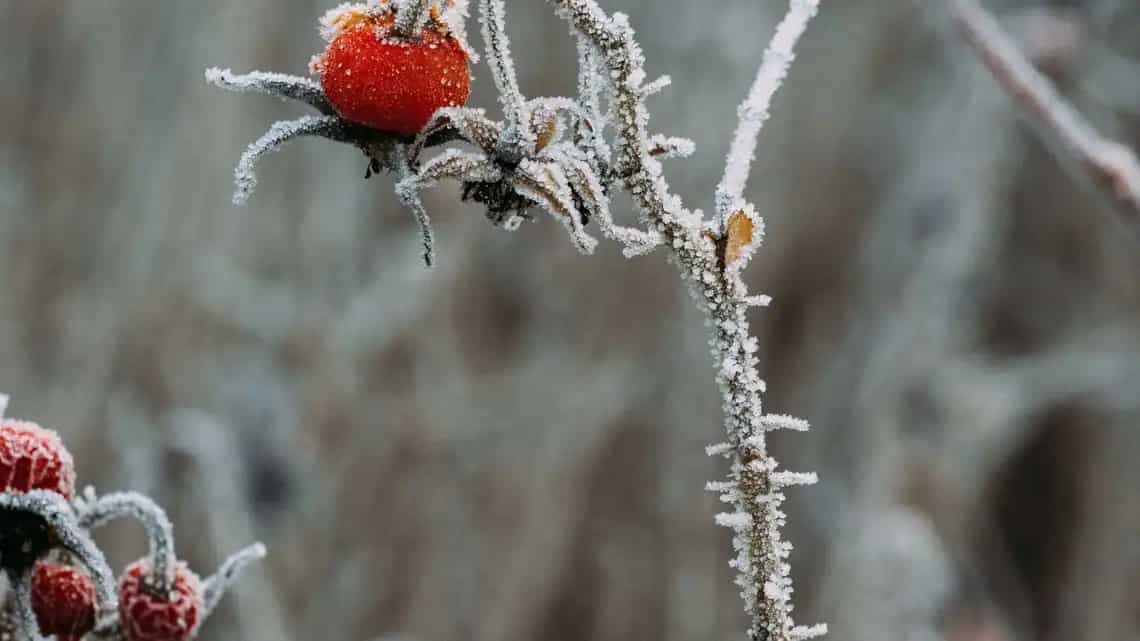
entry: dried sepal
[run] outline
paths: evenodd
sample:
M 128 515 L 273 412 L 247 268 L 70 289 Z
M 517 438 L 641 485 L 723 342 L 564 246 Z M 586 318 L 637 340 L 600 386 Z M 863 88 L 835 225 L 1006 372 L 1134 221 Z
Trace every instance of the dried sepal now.
M 145 530 L 150 548 L 152 575 L 148 577 L 148 587 L 156 594 L 163 594 L 169 591 L 174 577 L 175 552 L 172 526 L 164 510 L 150 498 L 137 492 L 115 492 L 94 499 L 92 492 L 85 492 L 84 501 L 77 503 L 78 522 L 81 527 L 87 530 L 95 529 L 115 519 L 130 518 L 139 522 Z
M 252 563 L 263 559 L 266 555 L 266 546 L 261 543 L 255 543 L 231 555 L 223 561 L 216 572 L 202 582 L 202 619 L 208 617 L 214 610 L 227 590 L 234 584 L 243 570 Z
M 328 116 L 304 116 L 294 120 L 275 122 L 266 133 L 249 145 L 241 157 L 234 171 L 235 187 L 233 202 L 237 205 L 244 205 L 249 199 L 257 185 L 256 166 L 260 159 L 267 154 L 278 150 L 286 143 L 297 138 L 308 136 L 317 136 L 343 141 L 342 124 L 339 118 Z
M 306 103 L 326 115 L 335 115 L 335 110 L 328 102 L 319 84 L 309 78 L 278 73 L 255 71 L 244 74 L 234 74 L 231 70 L 214 67 L 206 70 L 205 77 L 208 83 L 223 89 L 240 93 L 255 93 L 296 100 Z
M 592 254 L 598 242 L 584 230 L 582 213 L 577 208 L 568 178 L 559 165 L 550 163 L 541 163 L 530 160 L 524 160 L 517 169 L 512 179 L 512 184 L 520 194 L 535 201 L 564 226 L 576 247 L 584 254 Z

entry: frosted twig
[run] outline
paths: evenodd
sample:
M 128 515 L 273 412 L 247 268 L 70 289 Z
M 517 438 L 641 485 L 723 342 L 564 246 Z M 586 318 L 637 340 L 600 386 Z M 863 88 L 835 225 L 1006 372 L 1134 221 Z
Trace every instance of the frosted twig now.
M 152 573 L 147 586 L 155 595 L 164 595 L 170 592 L 174 579 L 176 555 L 175 556 L 172 526 L 164 510 L 150 498 L 136 492 L 109 493 L 92 501 L 91 492 L 85 501 L 79 504 L 78 515 L 79 525 L 85 529 L 94 529 L 114 519 L 128 517 L 137 520 L 145 529 L 149 543 Z
M 1134 231 L 1140 232 L 1140 164 L 1135 153 L 1124 145 L 1101 135 L 1084 117 L 1062 98 L 1051 82 L 1033 66 L 989 12 L 974 0 L 952 0 L 952 14 L 965 40 L 975 51 L 1003 89 L 1009 93 L 1025 112 L 1060 141 L 1068 154 L 1075 158 L 1082 170 L 1111 197 L 1122 218 L 1133 227 Z
M 209 615 L 217 606 L 225 592 L 232 586 L 243 569 L 251 563 L 263 559 L 266 555 L 266 549 L 263 543 L 255 543 L 231 555 L 220 565 L 218 570 L 204 581 L 202 596 L 203 605 L 202 614 L 203 618 Z
M 769 117 L 771 101 L 787 74 L 788 67 L 794 59 L 795 46 L 810 20 L 817 13 L 819 0 L 790 0 L 788 12 L 780 23 L 764 54 L 763 59 L 748 96 L 738 109 L 739 121 L 731 145 L 723 178 L 715 193 L 718 211 L 722 216 L 741 207 L 744 201 L 743 194 L 751 168 L 760 132 Z
M 4 418 L 6 410 L 10 400 L 10 397 L 6 394 L 0 393 L 0 421 Z
M 791 617 L 791 581 L 786 560 L 791 546 L 782 540 L 781 530 L 785 517 L 779 508 L 783 500 L 778 481 L 807 480 L 802 476 L 773 476 L 779 466 L 767 452 L 761 396 L 765 386 L 756 369 L 756 340 L 750 333 L 747 312 L 753 299 L 738 274 L 761 235 L 757 216 L 744 216 L 736 227 L 709 231 L 698 212 L 688 211 L 662 178 L 660 162 L 652 155 L 645 102 L 643 57 L 627 18 L 620 13 L 610 17 L 593 0 L 550 0 L 598 56 L 599 76 L 608 84 L 617 139 L 616 164 L 622 185 L 629 192 L 652 228 L 659 231 L 714 329 L 712 341 L 725 412 L 726 446 L 709 448 L 711 453 L 732 453 L 729 483 L 734 490 L 726 496 L 736 510 L 718 518 L 718 522 L 735 530 L 734 546 L 738 553 L 731 563 L 739 572 L 737 580 L 751 622 L 750 639 L 769 641 L 790 641 L 823 634 L 825 627 L 797 627 Z M 818 5 L 815 1 L 793 0 L 789 14 L 773 41 L 756 83 L 757 102 L 764 112 L 772 94 L 786 70 L 792 47 Z M 742 123 L 739 144 L 747 149 L 730 154 L 727 183 L 740 194 L 751 160 L 759 120 Z M 731 247 L 744 250 L 739 259 L 726 262 L 726 255 Z M 758 115 L 749 110 L 742 110 L 742 119 Z M 580 59 L 589 63 L 592 57 L 583 54 Z

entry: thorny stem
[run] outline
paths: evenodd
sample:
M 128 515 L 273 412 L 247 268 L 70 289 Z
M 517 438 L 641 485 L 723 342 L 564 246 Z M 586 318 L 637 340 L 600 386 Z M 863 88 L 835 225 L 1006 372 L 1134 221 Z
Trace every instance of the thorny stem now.
M 952 5 L 953 16 L 966 41 L 975 51 L 1000 85 L 1015 99 L 1026 113 L 1059 139 L 1066 151 L 1074 157 L 1082 169 L 1112 198 L 1121 216 L 1140 234 L 1140 162 L 1129 148 L 1098 133 L 1086 119 L 1061 97 L 1051 82 L 1033 66 L 991 14 L 974 0 L 953 0 Z
M 777 465 L 767 452 L 762 410 L 763 381 L 759 377 L 754 356 L 756 341 L 751 335 L 746 314 L 750 302 L 745 284 L 719 261 L 715 241 L 703 232 L 699 214 L 686 210 L 661 177 L 660 163 L 648 153 L 648 111 L 644 105 L 642 55 L 624 15 L 607 16 L 594 0 L 549 0 L 574 27 L 580 37 L 591 42 L 608 68 L 613 95 L 618 140 L 617 165 L 630 168 L 625 183 L 649 224 L 663 234 L 673 252 L 672 256 L 714 328 L 712 340 L 724 402 L 725 427 L 734 456 L 730 474 L 731 499 L 740 518 L 730 519 L 738 534 L 734 542 L 739 553 L 734 563 L 740 574 L 738 581 L 752 625 L 749 638 L 767 641 L 792 641 L 822 634 L 825 628 L 797 628 L 791 619 L 791 582 L 785 560 L 790 547 L 780 537 L 784 516 L 778 507 L 782 497 L 773 476 Z M 801 0 L 793 0 L 793 6 L 806 4 Z

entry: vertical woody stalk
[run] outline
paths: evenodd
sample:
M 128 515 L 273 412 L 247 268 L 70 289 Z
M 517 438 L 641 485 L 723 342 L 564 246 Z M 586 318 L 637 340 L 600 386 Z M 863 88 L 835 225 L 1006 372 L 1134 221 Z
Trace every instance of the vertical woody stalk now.
M 761 394 L 766 390 L 756 368 L 757 341 L 750 333 L 746 310 L 766 299 L 751 297 L 738 274 L 761 236 L 760 221 L 741 196 L 717 199 L 732 205 L 723 207 L 717 228 L 709 229 L 699 212 L 687 210 L 662 178 L 660 163 L 649 153 L 648 112 L 645 102 L 643 58 L 625 15 L 608 16 L 593 0 L 550 0 L 574 27 L 578 37 L 591 45 L 607 69 L 612 91 L 617 144 L 615 164 L 623 169 L 623 186 L 634 198 L 646 223 L 661 234 L 697 302 L 713 326 L 711 342 L 722 392 L 727 443 L 710 448 L 710 453 L 729 455 L 732 460 L 729 481 L 710 484 L 736 511 L 718 516 L 718 522 L 735 530 L 736 567 L 746 610 L 752 621 L 749 637 L 765 641 L 791 641 L 825 634 L 826 626 L 796 627 L 791 616 L 791 581 L 786 560 L 791 547 L 780 535 L 785 516 L 780 509 L 783 487 L 814 482 L 814 475 L 782 472 L 767 451 L 765 431 L 782 428 L 805 429 L 807 423 L 785 417 L 764 416 Z M 729 190 L 742 192 L 749 165 L 768 102 L 784 75 L 796 40 L 818 5 L 816 1 L 794 0 L 767 53 L 751 97 L 741 110 L 741 125 L 729 161 Z

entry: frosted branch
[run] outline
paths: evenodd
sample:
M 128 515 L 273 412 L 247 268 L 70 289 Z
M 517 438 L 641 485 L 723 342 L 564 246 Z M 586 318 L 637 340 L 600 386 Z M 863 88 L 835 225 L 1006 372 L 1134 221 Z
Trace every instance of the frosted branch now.
M 95 529 L 117 518 L 133 518 L 143 526 L 149 542 L 152 573 L 148 586 L 157 595 L 169 594 L 174 580 L 175 556 L 172 526 L 164 510 L 150 498 L 135 492 L 110 493 L 96 499 L 89 491 L 86 500 L 78 504 L 78 522 L 83 529 Z
M 795 47 L 810 20 L 817 13 L 819 0 L 790 0 L 788 12 L 779 24 L 764 54 L 763 59 L 748 96 L 738 109 L 739 122 L 730 147 L 723 179 L 717 189 L 716 198 L 718 211 L 722 214 L 742 207 L 744 202 L 743 194 L 751 168 L 760 132 L 769 117 L 772 98 L 780 87 L 794 58 Z
M 996 79 L 1026 113 L 1060 141 L 1066 152 L 1074 158 L 1085 173 L 1111 197 L 1122 217 L 1140 233 L 1140 162 L 1131 149 L 1098 133 L 1084 117 L 1062 98 L 1051 82 L 1033 66 L 991 14 L 974 0 L 954 0 L 952 4 L 953 17 L 964 37 Z

